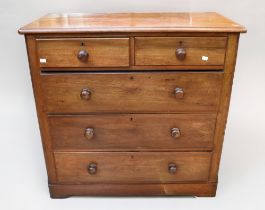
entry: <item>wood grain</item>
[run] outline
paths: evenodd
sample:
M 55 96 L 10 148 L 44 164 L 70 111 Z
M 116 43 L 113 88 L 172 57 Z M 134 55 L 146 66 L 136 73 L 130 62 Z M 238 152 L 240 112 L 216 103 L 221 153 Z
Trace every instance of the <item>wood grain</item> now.
M 113 114 L 109 114 L 107 115 L 83 115 L 75 116 L 53 115 L 48 117 L 50 131 L 53 141 L 54 150 L 72 150 L 74 151 L 79 150 L 100 151 L 105 150 L 114 151 L 137 150 L 135 151 L 148 150 L 160 150 L 165 149 L 169 150 L 188 149 L 198 150 L 199 148 L 204 149 L 211 149 L 214 132 L 216 115 L 214 114 L 127 114 L 117 115 Z M 180 132 L 180 137 L 176 139 L 173 138 L 171 134 L 171 129 L 175 127 L 179 128 Z M 94 134 L 90 139 L 86 139 L 85 132 L 86 128 L 93 128 Z
M 184 12 L 182 13 L 120 13 L 98 14 L 90 14 L 74 13 L 70 14 L 62 13 L 49 14 L 19 29 L 19 33 L 23 34 L 34 33 L 79 33 L 84 32 L 89 33 L 104 32 L 246 32 L 246 28 L 219 14 L 214 12 Z
M 36 38 L 32 35 L 28 35 L 25 37 L 27 48 L 28 58 L 33 89 L 36 106 L 37 112 L 40 131 L 42 143 L 46 166 L 48 177 L 48 181 L 51 185 L 57 182 L 57 177 L 56 175 L 54 159 L 52 146 L 52 142 L 50 138 L 50 134 L 48 130 L 48 124 L 45 112 L 43 112 L 43 102 L 41 86 L 40 81 L 40 77 L 37 60 Z
M 43 73 L 64 73 L 85 72 L 96 72 L 94 71 L 101 72 L 118 72 L 116 71 L 125 72 L 132 72 L 136 71 L 140 72 L 145 71 L 156 71 L 160 72 L 169 71 L 199 71 L 197 72 L 204 71 L 223 71 L 224 65 L 155 65 L 149 65 L 141 66 L 137 65 L 139 66 L 118 67 L 66 67 L 53 67 L 47 68 L 49 67 L 43 67 L 39 70 Z
M 186 183 L 154 184 L 149 184 L 145 183 L 137 184 L 100 184 L 78 185 L 65 185 L 67 184 L 59 185 L 49 185 L 50 192 L 51 198 L 66 198 L 72 196 L 111 196 L 166 196 L 164 195 L 173 196 L 206 196 L 211 197 L 215 196 L 216 191 L 217 183 Z
M 239 34 L 230 34 L 228 38 L 228 46 L 226 55 L 224 77 L 222 88 L 221 95 L 220 97 L 222 102 L 219 106 L 219 108 L 217 118 L 216 130 L 214 140 L 214 152 L 212 158 L 212 163 L 210 175 L 210 180 L 213 181 L 217 181 L 218 179 L 218 173 L 220 162 L 223 143 L 226 125 L 229 108 L 232 88 L 234 74 L 236 62 L 237 51 L 239 38 Z
M 223 73 L 219 72 L 203 73 L 168 73 L 110 73 L 112 74 L 100 73 L 72 74 L 46 74 L 41 76 L 41 84 L 45 103 L 44 110 L 49 113 L 96 113 L 111 112 L 115 113 L 150 112 L 206 112 L 210 112 L 217 111 L 221 86 L 223 77 Z M 84 88 L 88 88 L 92 91 L 90 100 L 84 100 L 80 99 L 80 91 Z M 181 99 L 175 99 L 175 87 L 181 87 L 184 91 L 184 97 Z
M 102 14 L 49 14 L 18 30 L 25 35 L 31 75 L 48 177 L 51 198 L 86 195 L 176 195 L 215 196 L 225 128 L 227 119 L 238 45 L 239 33 L 247 31 L 244 27 L 216 13 L 124 13 Z M 202 56 L 208 57 L 207 62 L 202 60 Z
M 136 65 L 191 65 L 223 65 L 224 61 L 225 52 L 226 44 L 226 37 L 167 37 L 135 37 L 135 61 Z M 177 58 L 176 54 L 176 50 L 180 48 L 185 49 L 186 53 L 185 59 L 181 60 Z M 209 58 L 207 62 L 202 60 L 202 56 L 206 56 Z
M 37 39 L 38 47 L 38 54 L 39 58 L 45 58 L 47 62 L 45 63 L 40 63 L 40 67 L 100 67 L 123 66 L 129 66 L 129 38 L 68 38 L 70 39 L 63 38 L 65 39 Z M 80 61 L 77 57 L 79 51 L 85 50 L 89 55 L 88 59 L 84 62 Z
M 208 179 L 211 156 L 211 153 L 207 152 L 173 152 L 169 153 L 165 152 L 140 152 L 142 153 L 134 152 L 106 152 L 102 153 L 94 152 L 84 152 L 80 153 L 74 152 L 70 153 L 64 152 L 55 152 L 55 157 L 58 179 L 58 183 L 72 184 L 91 183 L 161 183 L 193 181 L 207 181 Z M 97 164 L 97 173 L 92 175 L 88 173 L 87 168 L 88 164 L 92 162 Z M 177 171 L 174 175 L 168 172 L 168 163 L 175 163 L 177 166 Z

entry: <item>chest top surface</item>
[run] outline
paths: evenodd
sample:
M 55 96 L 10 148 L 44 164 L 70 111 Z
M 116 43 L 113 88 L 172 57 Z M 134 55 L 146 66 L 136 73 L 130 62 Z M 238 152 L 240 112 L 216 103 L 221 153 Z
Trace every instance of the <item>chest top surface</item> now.
M 24 34 L 47 33 L 72 33 L 95 32 L 246 32 L 246 29 L 242 26 L 227 18 L 215 12 L 210 12 L 198 13 L 189 12 L 185 13 L 117 13 L 101 14 L 63 13 L 49 14 L 19 29 L 19 33 Z

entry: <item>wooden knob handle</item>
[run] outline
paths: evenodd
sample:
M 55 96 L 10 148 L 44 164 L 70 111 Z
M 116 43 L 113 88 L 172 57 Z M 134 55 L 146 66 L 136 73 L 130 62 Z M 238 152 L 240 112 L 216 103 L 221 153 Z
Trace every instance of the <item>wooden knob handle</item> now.
M 88 166 L 88 173 L 92 175 L 97 173 L 97 164 L 95 163 L 90 163 Z
M 80 61 L 85 62 L 88 60 L 89 55 L 87 51 L 85 50 L 80 50 L 77 55 L 77 57 Z
M 177 167 L 175 163 L 169 163 L 168 166 L 168 171 L 171 175 L 172 174 L 176 173 L 177 169 Z
M 175 88 L 175 91 L 174 91 L 176 99 L 180 99 L 184 97 L 184 90 L 181 88 L 177 88 L 179 87 Z
M 92 139 L 92 138 L 94 134 L 94 129 L 92 128 L 86 128 L 85 131 L 84 136 L 88 139 Z
M 85 100 L 89 100 L 91 97 L 91 93 L 90 89 L 86 88 L 84 88 L 83 90 L 82 88 L 80 95 L 81 99 Z
M 186 57 L 186 50 L 183 48 L 177 48 L 175 54 L 176 52 L 176 58 L 177 56 L 178 60 L 183 61 Z
M 174 138 L 179 138 L 181 135 L 180 129 L 178 128 L 172 128 L 171 131 L 171 136 Z

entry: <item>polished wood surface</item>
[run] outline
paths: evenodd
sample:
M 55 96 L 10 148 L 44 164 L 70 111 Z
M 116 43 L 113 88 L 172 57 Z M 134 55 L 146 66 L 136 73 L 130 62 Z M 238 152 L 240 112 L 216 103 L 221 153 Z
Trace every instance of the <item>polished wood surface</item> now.
M 46 59 L 46 63 L 40 63 L 40 67 L 89 67 L 124 66 L 129 66 L 129 38 L 85 38 L 83 39 L 40 39 L 37 41 L 38 47 L 38 51 L 39 59 Z
M 211 112 L 216 111 L 219 103 L 220 90 L 223 79 L 223 73 L 218 72 L 204 73 L 178 73 L 166 72 L 164 73 L 113 73 L 109 74 L 97 73 L 75 74 L 46 74 L 41 76 L 41 85 L 44 93 L 43 97 L 45 102 L 44 110 L 48 113 L 93 113 L 112 112 L 116 113 L 135 112 L 194 112 L 198 111 L 207 112 Z M 91 91 L 91 96 L 89 100 L 82 100 L 80 97 L 80 91 L 84 88 L 89 88 Z M 182 88 L 184 92 L 183 98 L 176 98 L 175 91 L 176 86 Z
M 19 32 L 25 35 L 31 75 L 46 164 L 51 198 L 86 195 L 178 195 L 215 196 L 223 142 L 230 101 L 240 31 L 247 32 L 244 27 L 216 13 L 117 13 L 115 14 L 50 14 L 20 29 Z
M 134 150 L 138 151 L 147 150 L 168 150 L 191 149 L 195 150 L 202 149 L 206 149 L 210 150 L 212 147 L 216 115 L 214 114 L 129 114 L 109 114 L 105 115 L 82 115 L 76 116 L 52 115 L 48 117 L 51 136 L 53 141 L 54 150 L 82 150 L 91 151 L 95 150 L 100 151 L 104 150 L 115 151 L 120 151 L 125 150 L 130 151 Z
M 204 196 L 210 197 L 215 196 L 217 184 L 209 182 L 204 182 L 198 183 L 193 182 L 189 183 L 155 183 L 149 184 L 145 183 L 137 184 L 125 184 L 121 183 L 117 184 L 103 184 L 97 183 L 95 184 L 91 183 L 87 185 L 83 184 L 79 184 L 71 185 L 67 184 L 59 185 L 49 185 L 50 194 L 52 198 L 66 198 L 72 196 L 84 196 L 88 195 L 95 196 L 141 196 L 163 196 L 168 195 L 173 196 L 177 195 L 184 196 L 196 196 L 200 197 Z
M 162 183 L 194 181 L 207 181 L 208 179 L 211 156 L 211 152 L 173 152 L 169 153 L 165 152 L 115 152 L 106 152 L 102 153 L 96 152 L 91 153 L 87 152 L 78 153 L 76 152 L 56 152 L 54 153 L 57 169 L 58 183 L 65 184 L 97 183 Z M 89 173 L 88 168 L 91 163 L 97 164 L 97 170 L 94 174 Z M 177 168 L 175 173 L 171 173 L 169 170 L 169 164 L 175 163 Z
M 75 13 L 69 14 L 63 13 L 53 14 L 49 14 L 19 29 L 19 33 L 23 34 L 36 33 L 68 33 L 101 32 L 246 32 L 246 28 L 219 14 L 214 12 L 204 12 L 200 13 L 190 12 L 185 13 L 121 13 L 99 14 L 89 14 Z
M 217 118 L 216 130 L 214 140 L 214 151 L 212 158 L 212 163 L 209 177 L 211 181 L 216 182 L 218 179 L 218 173 L 220 162 L 223 143 L 226 125 L 228 114 L 231 95 L 233 80 L 236 62 L 237 53 L 239 38 L 239 34 L 230 34 L 228 38 L 228 46 L 226 55 L 224 79 L 222 87 L 220 99 L 222 102 L 221 104 L 220 102 Z
M 36 37 L 31 35 L 27 35 L 25 38 L 27 49 L 28 59 L 29 57 L 30 74 L 32 79 L 32 83 L 35 100 L 36 106 L 39 125 L 41 137 L 43 148 L 46 166 L 48 178 L 48 183 L 51 184 L 56 184 L 57 182 L 57 178 L 53 153 L 52 142 L 49 135 L 50 135 L 48 129 L 48 122 L 46 119 L 46 114 L 43 110 L 43 108 L 42 108 L 44 104 L 42 98 L 43 95 L 40 82 L 39 66 L 36 52 L 37 50 L 36 41 Z
M 165 37 L 135 37 L 135 64 L 138 65 L 197 65 L 224 65 L 224 60 L 226 44 L 226 37 Z M 208 60 L 207 61 L 203 60 L 203 56 L 207 56 Z

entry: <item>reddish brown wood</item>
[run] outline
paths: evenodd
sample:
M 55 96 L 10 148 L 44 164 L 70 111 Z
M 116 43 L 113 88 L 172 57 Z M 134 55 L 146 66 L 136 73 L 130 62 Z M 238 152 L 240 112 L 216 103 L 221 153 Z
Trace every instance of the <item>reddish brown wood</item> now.
M 88 195 L 93 196 L 100 196 L 104 195 L 109 196 L 109 195 L 116 196 L 150 196 L 150 195 L 154 196 L 169 195 L 173 196 L 177 195 L 184 196 L 197 196 L 199 197 L 204 196 L 210 197 L 215 196 L 217 184 L 215 183 L 181 183 L 159 184 L 144 184 L 91 184 L 87 185 L 81 184 L 83 185 L 49 185 L 50 192 L 51 198 L 64 198 L 72 196 Z
M 215 196 L 217 180 L 224 134 L 228 112 L 239 37 L 239 32 L 247 32 L 244 27 L 216 13 L 119 13 L 117 14 L 54 14 L 48 15 L 20 29 L 19 33 L 25 34 L 31 75 L 47 170 L 51 197 L 57 198 L 80 195 L 182 195 Z
M 54 150 L 82 150 L 103 151 L 107 150 L 111 151 L 116 150 L 125 151 L 138 150 L 136 151 L 147 150 L 159 150 L 163 149 L 170 150 L 177 150 L 186 148 L 190 150 L 207 149 L 212 149 L 212 143 L 213 139 L 216 115 L 214 114 L 128 114 L 109 114 L 105 115 L 82 115 L 76 116 L 52 115 L 48 117 L 50 132 L 53 142 Z M 85 135 L 87 131 L 89 128 L 89 136 Z M 178 131 L 172 131 L 172 129 L 178 129 Z
M 49 74 L 41 75 L 41 85 L 44 93 L 43 96 L 45 103 L 44 110 L 48 113 L 105 113 L 109 112 L 116 113 L 131 113 L 138 112 L 142 113 L 180 112 L 213 112 L 217 111 L 221 86 L 223 79 L 223 73 L 219 72 L 203 73 L 171 73 L 167 72 L 163 73 L 149 73 L 116 73 L 106 74 L 98 73 L 76 74 Z M 91 89 L 91 96 L 89 100 L 81 100 L 79 95 L 81 90 L 85 88 Z M 182 98 L 176 97 L 175 92 L 176 87 L 183 89 L 185 94 Z
M 192 32 L 194 33 L 186 32 L 154 32 L 150 33 L 146 32 L 127 32 L 123 31 L 119 32 L 114 32 L 108 31 L 110 32 L 103 32 L 105 33 L 99 32 L 95 32 L 91 33 L 87 32 L 73 33 L 45 33 L 35 34 L 35 35 L 37 39 L 58 38 L 74 38 L 72 37 L 81 38 L 79 37 L 86 38 L 95 38 L 93 37 L 109 38 L 113 37 L 114 38 L 120 38 L 133 37 L 131 38 L 138 37 L 146 37 L 148 34 L 148 37 L 226 37 L 228 34 L 228 32 Z
M 51 185 L 57 182 L 57 178 L 55 168 L 54 158 L 53 154 L 52 143 L 50 138 L 50 134 L 48 130 L 47 120 L 45 112 L 43 112 L 43 101 L 42 92 L 40 84 L 40 78 L 37 60 L 37 56 L 36 41 L 34 36 L 30 35 L 26 35 L 25 39 L 26 41 L 28 57 L 29 64 L 31 77 L 32 79 L 32 83 L 34 94 L 36 106 L 38 117 L 39 126 L 41 135 L 42 142 L 45 159 L 48 177 L 48 181 Z
M 102 71 L 107 72 L 120 71 L 124 71 L 128 72 L 137 71 L 141 72 L 142 71 L 151 71 L 149 70 L 162 72 L 167 71 L 182 71 L 186 70 L 191 71 L 199 71 L 197 72 L 204 71 L 212 71 L 216 70 L 221 71 L 223 70 L 223 65 L 178 65 L 180 66 L 172 65 L 161 65 L 153 66 L 155 65 L 142 66 L 138 66 L 134 65 L 136 66 L 120 67 L 84 67 L 86 68 L 80 67 L 71 68 L 67 67 L 46 68 L 43 67 L 39 70 L 45 73 L 61 72 L 63 73 L 67 72 L 71 73 L 78 72 Z
M 201 65 L 205 66 L 210 65 L 223 65 L 224 63 L 225 52 L 226 44 L 226 37 L 162 37 L 135 37 L 135 64 L 140 66 L 143 65 L 190 65 L 188 66 L 197 65 Z M 202 56 L 207 56 L 208 60 L 206 61 L 202 60 Z
M 101 14 L 49 14 L 19 29 L 19 33 L 23 34 L 32 33 L 74 33 L 89 32 L 87 33 L 96 32 L 170 32 L 246 32 L 246 29 L 242 26 L 223 16 L 213 12 L 199 13 L 190 12 L 188 13 L 123 13 Z
M 230 34 L 228 37 L 228 45 L 226 55 L 224 74 L 224 79 L 221 94 L 220 99 L 222 102 L 221 104 L 220 102 L 217 118 L 216 130 L 214 140 L 214 152 L 212 158 L 212 163 L 210 175 L 210 180 L 213 181 L 217 181 L 218 179 L 218 173 L 220 162 L 221 155 L 224 136 L 229 108 L 231 93 L 232 89 L 233 79 L 236 62 L 237 51 L 239 38 L 239 34 Z
M 102 67 L 129 66 L 129 38 L 67 38 L 69 39 L 64 38 L 64 39 L 37 39 L 38 55 L 39 59 L 46 59 L 45 63 L 40 62 L 40 67 L 46 68 L 55 67 Z
M 80 153 L 74 152 L 55 152 L 56 169 L 58 178 L 58 183 L 63 184 L 107 183 L 171 183 L 178 182 L 201 181 L 208 181 L 209 171 L 211 156 L 211 152 L 140 152 L 142 153 L 136 152 L 84 152 Z M 91 165 L 93 162 L 93 168 Z

